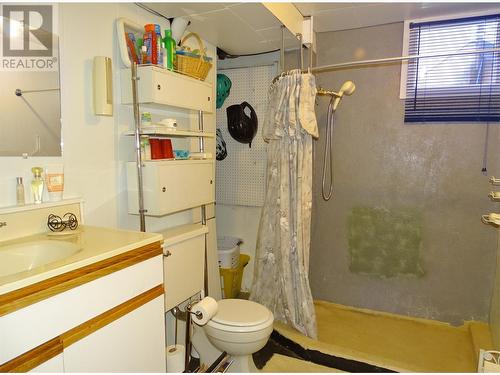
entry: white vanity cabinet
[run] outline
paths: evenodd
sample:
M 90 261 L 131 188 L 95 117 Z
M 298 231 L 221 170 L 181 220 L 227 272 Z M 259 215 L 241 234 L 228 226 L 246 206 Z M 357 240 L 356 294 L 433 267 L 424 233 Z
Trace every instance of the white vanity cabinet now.
M 163 310 L 164 299 L 160 296 L 107 325 L 64 349 L 64 372 L 163 372 L 165 367 L 165 342 L 163 326 L 164 316 L 158 312 Z
M 0 296 L 0 372 L 161 372 L 166 371 L 165 344 L 163 262 L 161 242 L 155 242 L 103 260 L 5 294 Z

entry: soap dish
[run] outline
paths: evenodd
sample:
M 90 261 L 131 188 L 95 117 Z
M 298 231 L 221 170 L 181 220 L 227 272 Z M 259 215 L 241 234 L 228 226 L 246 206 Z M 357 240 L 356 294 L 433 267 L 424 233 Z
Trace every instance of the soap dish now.
M 176 160 L 184 160 L 189 159 L 190 155 L 190 152 L 187 150 L 173 150 L 174 155 Z

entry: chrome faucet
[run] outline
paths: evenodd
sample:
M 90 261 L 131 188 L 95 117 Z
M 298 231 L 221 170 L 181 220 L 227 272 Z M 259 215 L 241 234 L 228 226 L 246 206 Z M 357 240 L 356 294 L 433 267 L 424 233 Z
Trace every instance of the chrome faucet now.
M 3 226 L 7 226 L 7 222 L 0 222 L 0 228 L 5 227 Z

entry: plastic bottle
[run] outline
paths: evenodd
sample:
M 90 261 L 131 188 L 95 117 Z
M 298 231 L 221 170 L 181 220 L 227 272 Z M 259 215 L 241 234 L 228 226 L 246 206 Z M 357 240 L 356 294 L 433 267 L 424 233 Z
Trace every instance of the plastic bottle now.
M 156 24 L 155 24 L 156 44 L 157 61 L 157 65 L 163 66 L 163 60 L 162 45 L 162 41 L 161 30 L 160 25 Z
M 172 32 L 169 28 L 165 31 L 164 46 L 165 44 L 166 55 L 165 57 L 167 61 L 166 64 L 167 69 L 172 70 L 173 70 L 174 64 L 174 59 L 176 47 L 176 43 L 174 39 L 172 37 Z
M 139 64 L 143 64 L 143 55 L 142 51 L 143 43 L 143 39 L 141 38 L 137 38 L 137 53 Z
M 167 68 L 167 52 L 165 46 L 165 44 L 162 40 L 161 46 L 162 46 L 161 50 L 162 58 L 162 66 L 165 68 Z
M 35 204 L 39 204 L 42 203 L 42 199 L 44 186 L 44 181 L 42 177 L 43 169 L 44 168 L 38 167 L 33 167 L 31 170 L 34 176 L 32 181 L 31 182 L 31 189 L 34 201 Z
M 150 64 L 157 64 L 157 35 L 155 31 L 155 24 L 146 24 L 145 27 L 145 32 L 143 38 L 143 46 L 146 46 L 146 51 L 147 51 L 145 63 Z
M 23 178 L 21 177 L 17 177 L 16 180 L 17 180 L 16 189 L 16 199 L 17 205 L 24 205 L 25 203 L 25 192 L 23 182 Z

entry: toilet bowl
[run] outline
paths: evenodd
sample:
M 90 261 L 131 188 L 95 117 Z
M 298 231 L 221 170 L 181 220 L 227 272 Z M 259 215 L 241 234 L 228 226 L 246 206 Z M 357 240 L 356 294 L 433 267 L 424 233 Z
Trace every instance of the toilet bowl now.
M 255 302 L 237 299 L 225 299 L 218 302 L 218 310 L 216 315 L 203 327 L 206 335 L 210 343 L 219 350 L 227 352 L 231 356 L 234 361 L 229 370 L 231 372 L 254 372 L 256 369 L 251 355 L 264 347 L 272 333 L 274 317 L 271 311 L 265 307 Z

